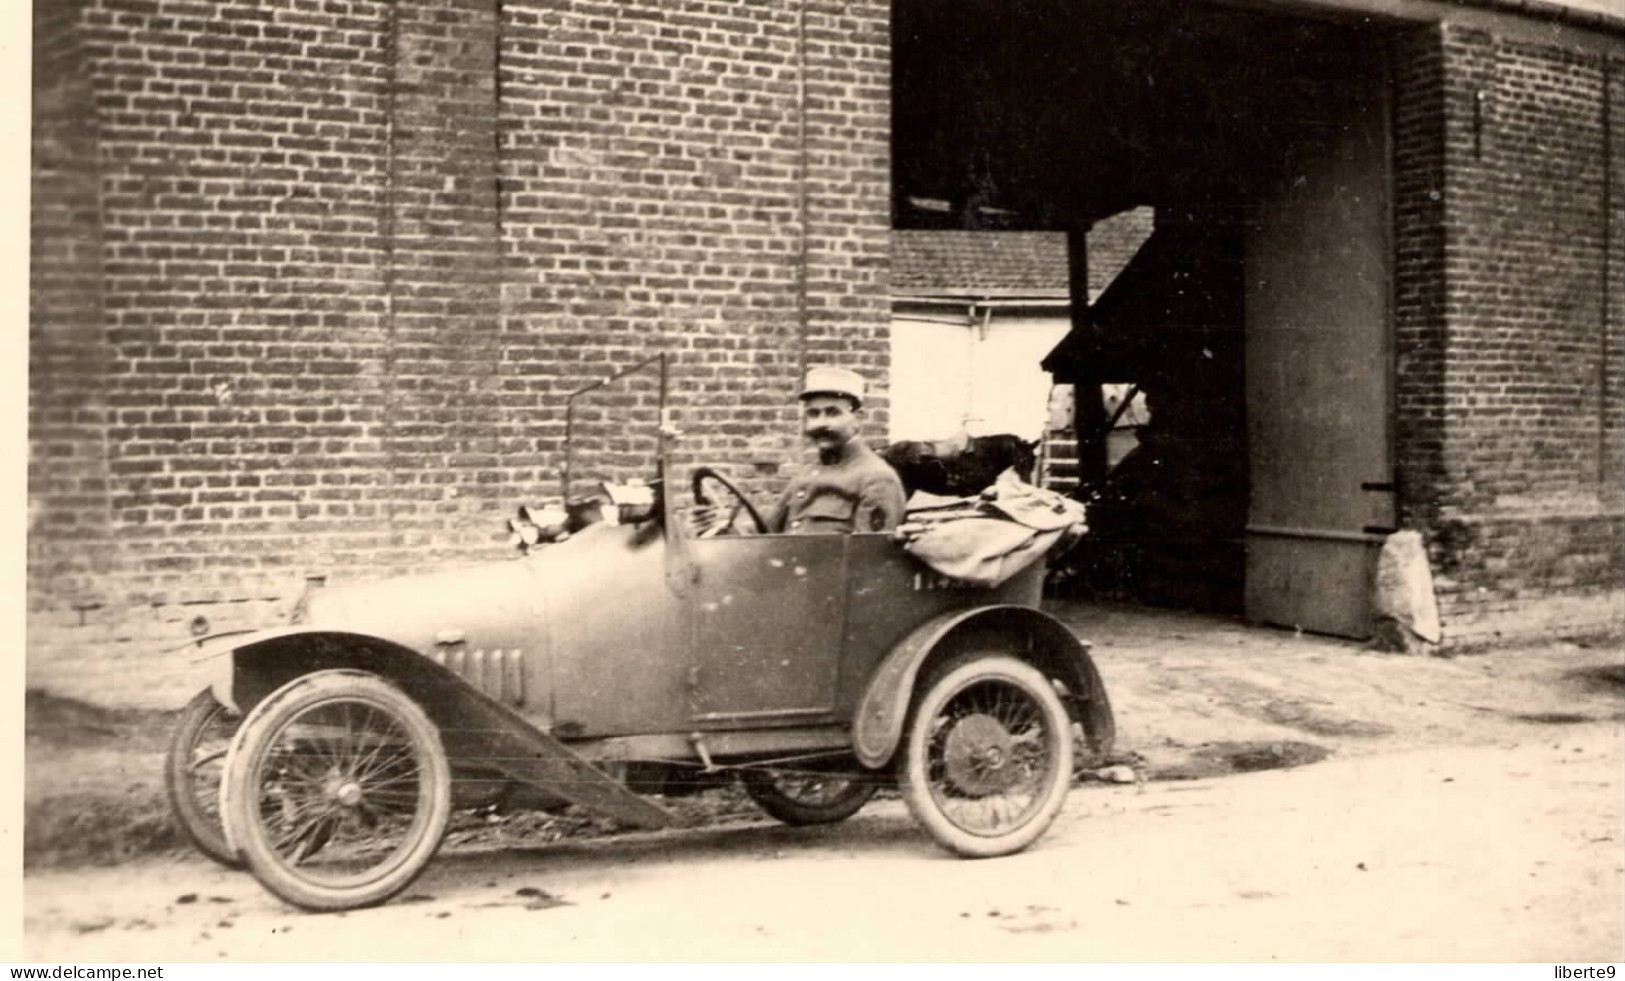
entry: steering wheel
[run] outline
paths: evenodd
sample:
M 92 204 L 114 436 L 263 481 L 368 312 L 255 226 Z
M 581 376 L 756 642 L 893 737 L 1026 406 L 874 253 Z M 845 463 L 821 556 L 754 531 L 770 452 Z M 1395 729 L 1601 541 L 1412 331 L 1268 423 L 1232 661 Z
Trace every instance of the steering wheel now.
M 745 495 L 727 478 L 709 466 L 700 466 L 693 471 L 692 480 L 693 497 L 697 504 L 709 506 L 712 502 L 712 496 L 706 492 L 703 485 L 708 481 L 715 482 L 734 502 L 726 513 L 726 519 L 713 525 L 698 536 L 704 538 L 713 537 L 732 525 L 742 510 L 751 518 L 757 534 L 767 534 L 767 524 Z

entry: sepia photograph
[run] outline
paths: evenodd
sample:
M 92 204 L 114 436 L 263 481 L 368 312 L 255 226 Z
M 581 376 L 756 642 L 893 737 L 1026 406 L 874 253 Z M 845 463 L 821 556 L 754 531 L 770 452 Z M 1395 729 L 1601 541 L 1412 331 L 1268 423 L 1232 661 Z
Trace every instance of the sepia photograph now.
M 27 295 L 22 706 L 19 962 L 65 965 L 540 963 L 1524 964 L 1544 977 L 1609 977 L 1625 956 L 1625 3 L 1586 0 L 34 0 L 12 52 L 27 52 Z

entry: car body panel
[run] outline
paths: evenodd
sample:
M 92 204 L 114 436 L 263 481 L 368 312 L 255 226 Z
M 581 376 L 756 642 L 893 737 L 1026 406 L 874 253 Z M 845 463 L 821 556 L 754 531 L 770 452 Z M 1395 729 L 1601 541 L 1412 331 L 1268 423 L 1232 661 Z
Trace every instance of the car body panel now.
M 834 720 L 841 653 L 848 535 L 773 535 L 711 538 L 693 542 L 692 556 L 700 572 L 693 596 L 694 616 L 692 711 L 697 727 L 722 729 L 764 725 L 787 725 Z
M 428 653 L 439 645 L 464 647 L 468 650 L 533 650 L 541 634 L 537 577 L 557 564 L 541 553 L 523 560 L 488 563 L 424 575 L 405 576 L 316 589 L 307 600 L 308 623 L 341 625 L 350 631 L 384 637 L 412 650 Z
M 562 564 L 538 554 L 522 560 L 482 564 L 434 573 L 319 587 L 308 593 L 304 603 L 306 624 L 385 640 L 440 664 L 486 694 L 524 712 L 533 723 L 547 728 L 551 680 L 550 659 L 542 612 L 544 593 L 539 584 L 551 573 L 559 576 Z
M 522 561 L 536 563 L 548 658 L 548 705 L 531 704 L 522 710 L 528 717 L 546 717 L 558 735 L 571 738 L 605 737 L 681 730 L 687 726 L 687 652 L 691 630 L 689 601 L 666 587 L 667 548 L 656 524 L 641 525 L 592 525 L 562 543 L 545 547 Z
M 847 598 L 839 704 L 841 717 L 851 719 L 877 665 L 919 626 L 942 612 L 1007 604 L 1038 607 L 1042 586 L 1042 563 L 1036 563 L 998 587 L 990 588 L 951 580 L 932 571 L 886 535 L 849 535 Z

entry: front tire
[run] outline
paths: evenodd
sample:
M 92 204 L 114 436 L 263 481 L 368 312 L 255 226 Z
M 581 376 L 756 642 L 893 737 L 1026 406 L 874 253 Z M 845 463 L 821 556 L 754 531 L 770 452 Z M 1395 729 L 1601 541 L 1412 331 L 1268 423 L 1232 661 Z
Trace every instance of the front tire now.
M 787 825 L 804 826 L 837 823 L 853 815 L 871 799 L 879 788 L 875 781 L 852 775 L 746 769 L 741 771 L 741 781 L 748 795 L 766 813 Z
M 220 786 L 230 745 L 242 718 L 221 704 L 206 687 L 195 695 L 183 711 L 170 740 L 164 768 L 166 791 L 177 823 L 188 840 L 209 859 L 228 868 L 241 869 L 244 863 L 231 851 L 226 841 L 219 809 Z
M 291 682 L 264 700 L 246 719 L 231 748 L 222 793 L 221 809 L 228 837 L 254 875 L 269 891 L 293 905 L 316 911 L 344 910 L 380 904 L 409 886 L 437 851 L 449 820 L 451 797 L 450 769 L 436 727 L 414 701 L 380 677 L 354 670 L 314 672 Z
M 993 857 L 1021 851 L 1043 834 L 1058 815 L 1070 786 L 1073 752 L 1070 718 L 1050 682 L 1034 667 L 1010 655 L 984 653 L 960 657 L 944 665 L 928 682 L 911 715 L 905 747 L 898 764 L 899 787 L 912 814 L 944 848 L 965 857 Z

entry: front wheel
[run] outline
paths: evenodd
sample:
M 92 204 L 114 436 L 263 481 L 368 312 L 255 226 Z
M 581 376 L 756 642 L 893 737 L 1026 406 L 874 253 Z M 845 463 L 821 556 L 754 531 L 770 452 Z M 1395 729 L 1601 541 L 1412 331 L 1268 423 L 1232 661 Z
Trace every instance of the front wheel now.
M 879 788 L 873 780 L 851 775 L 747 769 L 741 771 L 741 781 L 750 798 L 769 815 L 788 825 L 799 826 L 837 823 L 853 815 L 873 797 Z
M 434 724 L 408 696 L 375 675 L 345 670 L 314 672 L 285 685 L 250 712 L 232 746 L 223 783 L 221 810 L 228 837 L 254 875 L 270 891 L 291 904 L 319 912 L 377 905 L 405 889 L 421 872 L 441 844 L 451 810 L 450 768 Z
M 910 811 L 943 847 L 965 857 L 992 857 L 1021 851 L 1043 834 L 1058 814 L 1070 786 L 1073 750 L 1069 716 L 1050 682 L 1034 667 L 1009 655 L 985 653 L 958 658 L 943 667 L 926 686 L 912 714 L 898 768 L 899 786 Z

